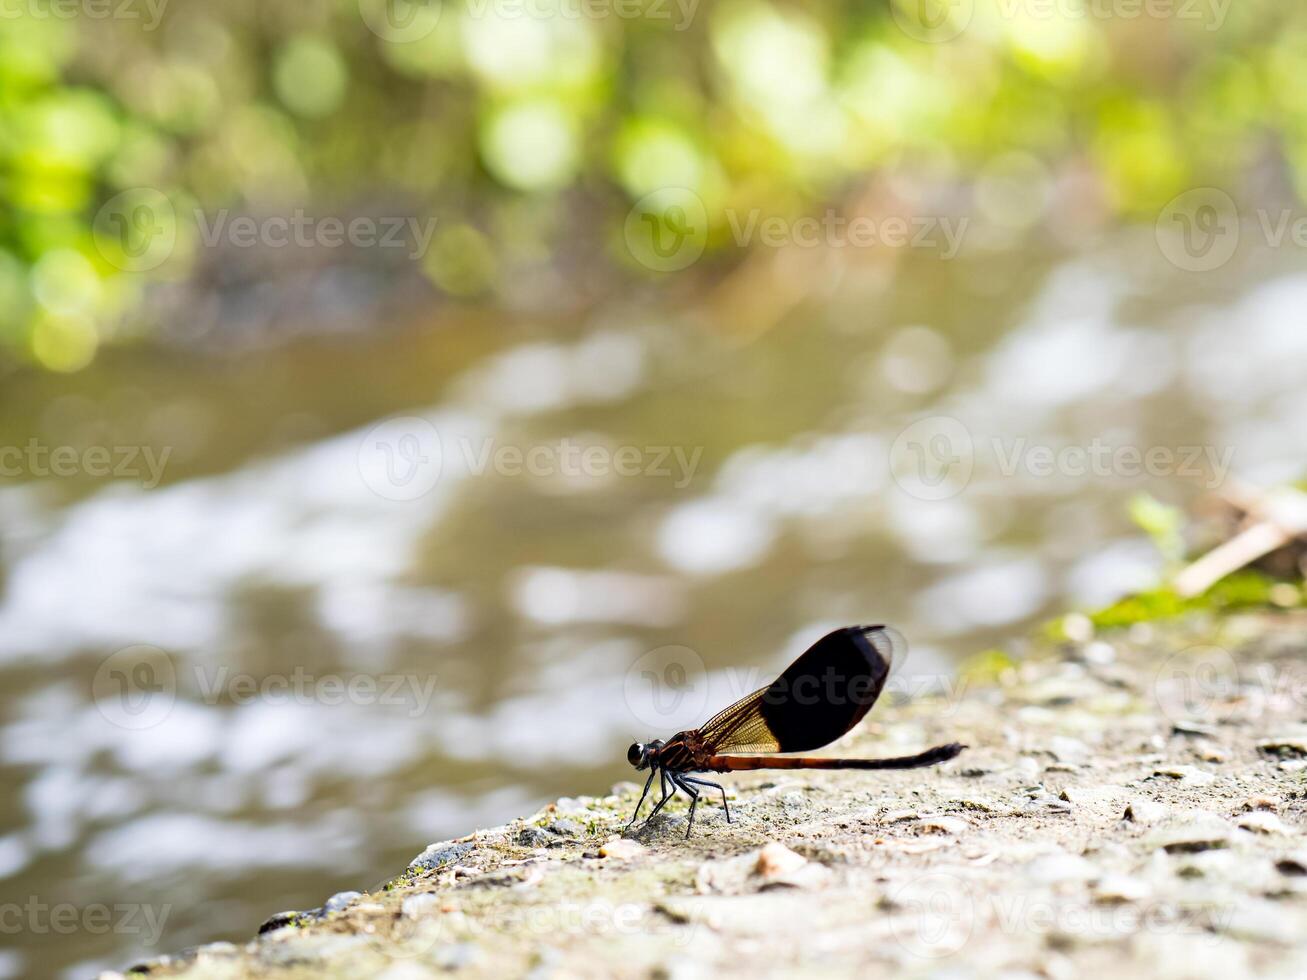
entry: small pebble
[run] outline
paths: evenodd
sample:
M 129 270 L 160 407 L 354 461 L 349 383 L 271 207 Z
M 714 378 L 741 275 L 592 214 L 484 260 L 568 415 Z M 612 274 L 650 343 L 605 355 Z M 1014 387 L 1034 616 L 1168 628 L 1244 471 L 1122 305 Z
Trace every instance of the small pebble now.
M 1089 748 L 1085 743 L 1079 740 L 1065 736 L 1058 735 L 1052 737 L 1049 741 L 1049 749 L 1059 762 L 1077 764 L 1083 761 L 1089 754 Z
M 1071 613 L 1064 616 L 1062 620 L 1062 629 L 1067 638 L 1076 643 L 1087 643 L 1094 635 L 1094 626 L 1089 617 L 1081 613 Z
M 807 863 L 807 859 L 777 842 L 770 842 L 759 851 L 754 868 L 754 873 L 763 877 L 775 877 L 796 871 Z
M 257 931 L 258 935 L 263 935 L 294 924 L 302 918 L 306 917 L 312 917 L 313 913 L 306 913 L 294 910 L 287 910 L 275 914 L 264 921 Z
M 1277 871 L 1286 876 L 1307 876 L 1307 855 L 1288 855 L 1277 861 L 1275 865 Z
M 563 813 L 575 813 L 585 810 L 594 802 L 593 798 L 583 796 L 574 798 L 570 797 L 563 797 L 558 799 L 554 805 L 557 811 Z
M 960 806 L 966 809 L 984 813 L 1000 813 L 1005 812 L 1003 808 L 990 800 L 974 798 L 961 798 L 954 801 Z
M 1153 775 L 1179 780 L 1185 784 L 1195 786 L 1207 785 L 1215 781 L 1216 777 L 1212 774 L 1192 766 L 1179 765 L 1158 768 Z
M 1093 785 L 1091 786 L 1075 786 L 1065 788 L 1059 796 L 1061 800 L 1079 805 L 1093 804 L 1107 802 L 1125 795 L 1123 787 L 1111 785 Z
M 1214 737 L 1219 734 L 1218 728 L 1214 725 L 1204 723 L 1189 719 L 1173 722 L 1172 732 L 1176 734 Z
M 516 838 L 518 844 L 528 847 L 547 847 L 559 842 L 556 836 L 538 827 L 528 826 L 521 829 Z
M 1084 659 L 1089 663 L 1098 666 L 1106 666 L 1114 662 L 1116 658 L 1116 649 L 1109 643 L 1102 641 L 1095 641 L 1086 645 L 1083 652 Z
M 1296 920 L 1276 904 L 1268 901 L 1244 899 L 1231 905 L 1226 911 L 1227 915 L 1214 917 L 1213 923 L 1216 928 L 1230 936 L 1245 940 L 1289 945 L 1293 944 L 1299 932 Z
M 424 916 L 439 905 L 440 899 L 435 893 L 428 892 L 409 896 L 404 899 L 401 906 L 401 912 L 404 917 L 412 919 Z
M 1247 814 L 1239 818 L 1237 823 L 1240 828 L 1257 833 L 1271 834 L 1273 833 L 1288 834 L 1293 832 L 1291 828 L 1282 822 L 1278 816 L 1273 813 L 1259 810 Z
M 1132 800 L 1126 807 L 1122 818 L 1127 821 L 1143 824 L 1152 824 L 1160 821 L 1169 815 L 1169 808 L 1163 804 L 1144 799 Z
M 1119 874 L 1107 874 L 1093 888 L 1094 901 L 1104 904 L 1119 904 L 1138 901 L 1148 898 L 1151 893 L 1151 889 L 1147 882 L 1135 877 Z
M 641 855 L 647 850 L 645 846 L 636 841 L 621 838 L 617 838 L 602 845 L 598 852 L 601 857 L 622 860 L 631 860 Z
M 927 833 L 936 833 L 954 835 L 958 835 L 967 831 L 969 826 L 966 821 L 956 817 L 948 816 L 942 816 L 922 821 L 920 828 Z
M 908 809 L 888 811 L 884 817 L 884 823 L 891 824 L 920 819 L 920 811 Z
M 1028 810 L 1040 810 L 1057 813 L 1070 813 L 1074 807 L 1069 802 L 1055 797 L 1040 786 L 1028 791 L 1028 798 L 1023 807 Z
M 455 862 L 471 851 L 475 846 L 472 841 L 459 842 L 446 841 L 431 844 L 416 858 L 410 864 L 410 869 L 421 870 L 435 870 L 447 864 Z
M 1284 759 L 1302 759 L 1307 758 L 1307 738 L 1296 736 L 1285 736 L 1261 740 L 1257 744 L 1257 749 L 1264 754 L 1278 757 Z
M 1224 819 L 1213 813 L 1205 811 L 1193 811 L 1186 814 L 1177 815 L 1172 821 L 1155 832 L 1149 840 L 1152 847 L 1162 849 L 1171 854 L 1186 854 L 1227 847 L 1231 836 L 1231 829 Z
M 1249 811 L 1264 810 L 1273 812 L 1278 810 L 1283 801 L 1278 797 L 1263 795 L 1250 797 L 1242 802 L 1241 807 L 1242 811 Z
M 343 891 L 333 895 L 324 903 L 323 908 L 326 912 L 331 913 L 342 911 L 357 899 L 362 897 L 361 893 L 357 891 Z

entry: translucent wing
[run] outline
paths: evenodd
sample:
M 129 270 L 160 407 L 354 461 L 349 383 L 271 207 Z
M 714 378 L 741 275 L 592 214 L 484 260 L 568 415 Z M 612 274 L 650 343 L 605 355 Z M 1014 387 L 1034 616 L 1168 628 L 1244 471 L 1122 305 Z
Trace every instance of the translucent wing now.
M 734 703 L 716 715 L 698 730 L 709 750 L 715 753 L 775 753 L 780 751 L 779 744 L 771 732 L 759 709 L 762 699 L 770 687 L 763 687 Z

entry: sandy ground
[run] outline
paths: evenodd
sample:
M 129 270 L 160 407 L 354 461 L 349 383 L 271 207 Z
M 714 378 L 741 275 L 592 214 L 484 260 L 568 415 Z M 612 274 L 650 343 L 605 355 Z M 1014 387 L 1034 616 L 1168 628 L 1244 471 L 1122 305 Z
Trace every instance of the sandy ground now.
M 1052 644 L 994 680 L 967 683 L 949 697 L 877 706 L 867 722 L 829 754 L 893 755 L 953 739 L 971 745 L 961 757 L 937 769 L 894 773 L 760 773 L 728 777 L 733 823 L 726 824 L 719 803 L 700 804 L 693 838 L 684 841 L 686 803 L 679 800 L 643 831 L 621 836 L 639 787 L 621 783 L 608 798 L 561 799 L 533 816 L 428 848 L 407 873 L 376 893 L 335 895 L 323 910 L 277 915 L 246 945 L 213 944 L 140 966 L 149 973 L 193 978 L 371 976 L 402 980 L 441 976 L 690 978 L 772 976 L 1142 978 L 1307 976 L 1307 797 L 1307 617 L 1266 614 L 1141 626 L 1076 643 Z

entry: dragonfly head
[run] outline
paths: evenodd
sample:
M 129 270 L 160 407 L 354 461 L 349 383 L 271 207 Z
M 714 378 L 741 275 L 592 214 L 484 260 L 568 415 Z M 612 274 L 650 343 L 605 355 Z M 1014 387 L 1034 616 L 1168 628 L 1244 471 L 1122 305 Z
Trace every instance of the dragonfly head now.
M 642 743 L 634 742 L 628 749 L 627 757 L 630 764 L 638 770 L 642 770 L 648 767 L 651 761 L 651 756 L 655 756 L 657 751 L 663 744 L 661 740 L 655 740 L 647 745 Z

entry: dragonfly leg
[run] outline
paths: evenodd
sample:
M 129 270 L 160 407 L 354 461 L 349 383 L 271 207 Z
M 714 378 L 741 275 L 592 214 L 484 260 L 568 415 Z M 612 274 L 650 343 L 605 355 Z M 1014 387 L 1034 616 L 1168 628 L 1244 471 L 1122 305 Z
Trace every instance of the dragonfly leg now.
M 670 792 L 667 788 L 668 778 L 665 770 L 660 770 L 660 784 L 663 795 L 649 816 L 642 825 L 642 827 L 647 827 L 657 814 L 668 801 L 675 793 L 675 784 L 673 779 L 673 788 Z
M 726 818 L 728 823 L 732 823 L 725 788 L 720 784 L 700 778 L 687 776 L 682 777 L 684 782 L 692 783 L 699 786 L 714 788 L 721 792 Z
M 695 812 L 699 796 L 699 791 L 692 786 L 686 784 L 684 776 L 678 776 L 674 774 L 671 778 L 674 784 L 687 793 L 691 798 L 691 803 L 689 813 L 689 822 L 687 828 L 686 839 L 688 840 L 691 834 Z
M 636 808 L 631 819 L 624 829 L 629 830 L 634 824 L 647 796 L 654 777 L 656 773 L 651 770 Z

